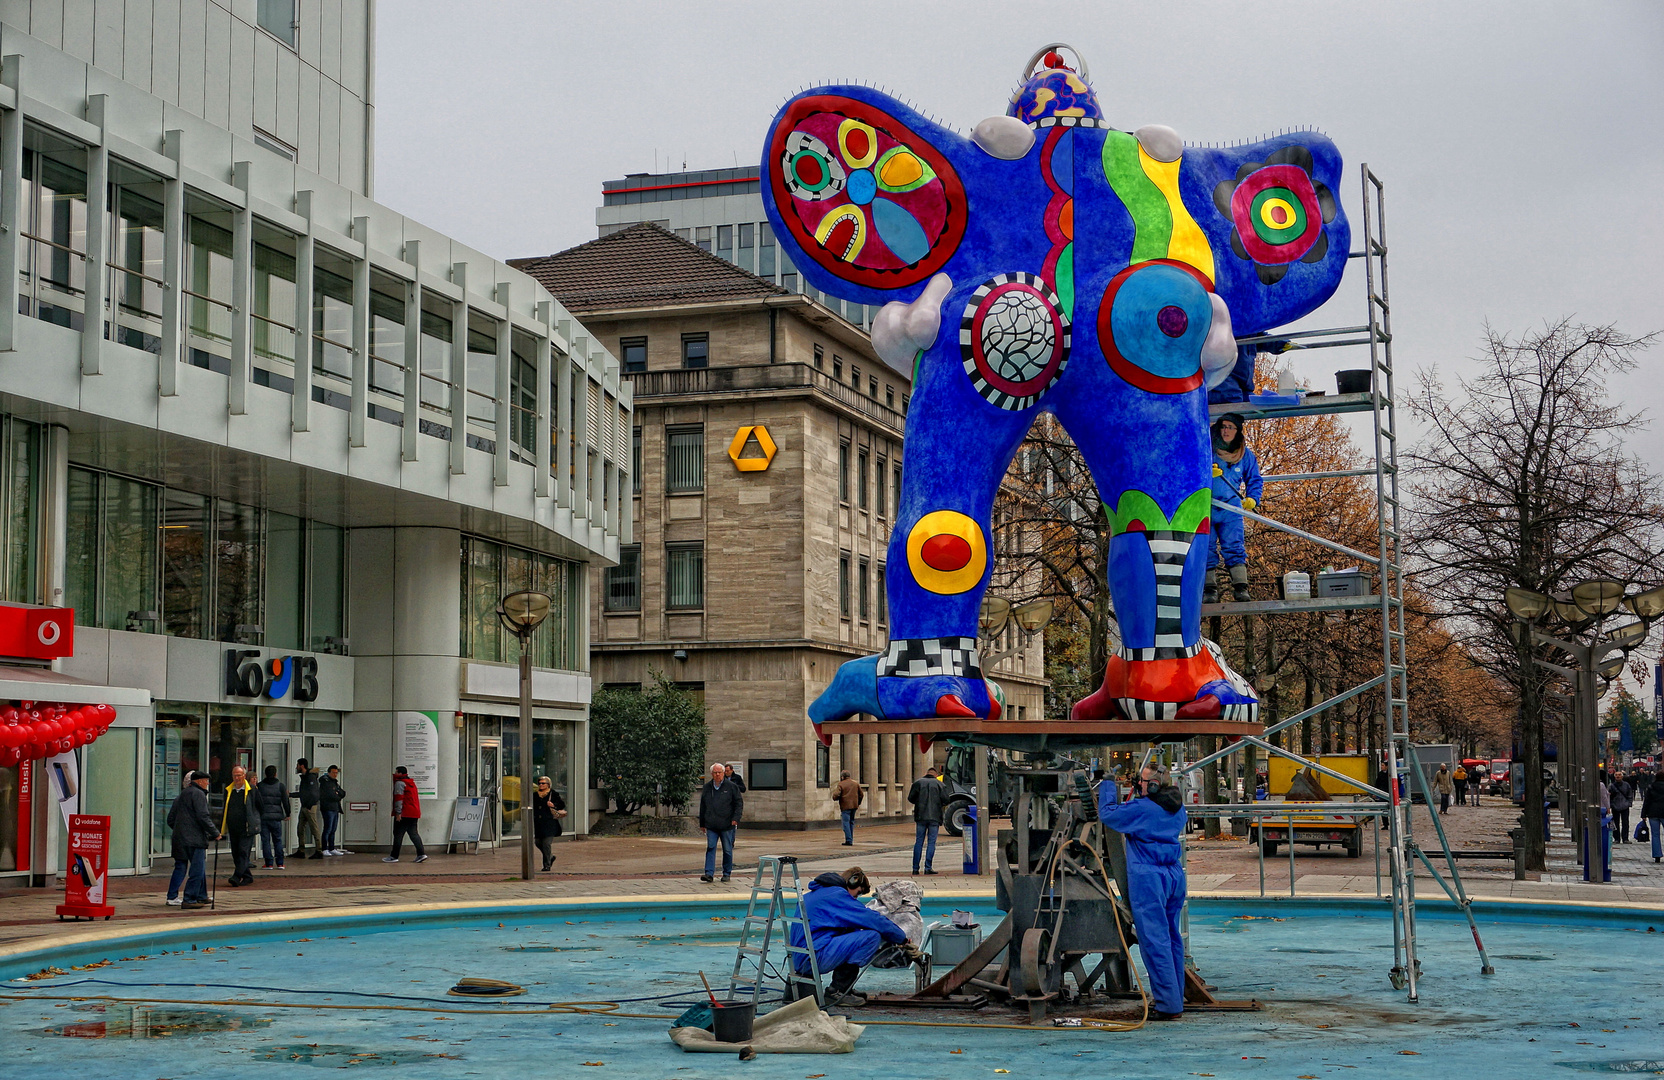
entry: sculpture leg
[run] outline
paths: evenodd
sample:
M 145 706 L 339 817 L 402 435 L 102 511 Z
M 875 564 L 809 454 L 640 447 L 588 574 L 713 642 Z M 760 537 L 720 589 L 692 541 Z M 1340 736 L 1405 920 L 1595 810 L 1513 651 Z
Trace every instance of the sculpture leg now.
M 1036 409 L 1008 410 L 991 405 L 973 389 L 959 356 L 959 343 L 949 334 L 923 359 L 908 418 L 906 456 L 897 516 L 890 539 L 885 569 L 890 641 L 884 653 L 846 662 L 808 712 L 815 725 L 864 713 L 891 720 L 943 717 L 987 718 L 994 707 L 977 658 L 978 612 L 994 559 L 990 537 L 993 499 L 1005 470 L 1031 422 Z

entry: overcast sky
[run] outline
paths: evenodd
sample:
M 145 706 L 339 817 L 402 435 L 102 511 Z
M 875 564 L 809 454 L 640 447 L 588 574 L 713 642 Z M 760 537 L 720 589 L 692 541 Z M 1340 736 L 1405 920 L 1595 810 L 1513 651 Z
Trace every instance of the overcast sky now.
M 1455 373 L 1478 347 L 1485 322 L 1512 333 L 1566 315 L 1639 333 L 1664 328 L 1664 288 L 1654 275 L 1664 243 L 1664 3 L 1632 2 L 1378 4 L 1160 1 L 1033 4 L 846 0 L 835 5 L 608 0 L 602 3 L 386 0 L 378 5 L 377 199 L 499 258 L 550 253 L 593 238 L 602 180 L 663 167 L 701 169 L 756 163 L 766 125 L 783 100 L 802 86 L 848 80 L 876 81 L 963 132 L 1002 108 L 1032 50 L 1058 39 L 1080 48 L 1107 116 L 1118 128 L 1167 123 L 1191 143 L 1234 141 L 1289 127 L 1315 126 L 1333 137 L 1349 163 L 1341 195 L 1358 228 L 1357 162 L 1367 162 L 1387 184 L 1394 328 L 1400 369 L 1432 366 Z M 1619 390 L 1655 416 L 1664 411 L 1664 346 Z M 1336 326 L 1361 321 L 1361 275 L 1355 262 L 1340 293 L 1313 321 Z M 1337 352 L 1302 353 L 1296 370 L 1332 392 Z M 1656 420 L 1634 447 L 1664 469 L 1664 420 Z

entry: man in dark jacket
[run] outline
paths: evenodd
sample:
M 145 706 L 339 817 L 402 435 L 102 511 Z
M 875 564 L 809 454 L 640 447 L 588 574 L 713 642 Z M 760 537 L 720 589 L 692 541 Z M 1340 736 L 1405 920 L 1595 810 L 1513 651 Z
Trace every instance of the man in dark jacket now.
M 254 804 L 259 813 L 261 844 L 265 869 L 284 869 L 285 845 L 285 823 L 290 815 L 290 796 L 279 778 L 276 765 L 266 765 L 263 778 L 255 787 Z
M 704 872 L 700 880 L 710 883 L 714 878 L 716 845 L 720 842 L 723 855 L 722 882 L 730 881 L 733 865 L 733 848 L 736 830 L 743 814 L 743 792 L 727 778 L 723 764 L 712 764 L 708 782 L 701 787 L 698 817 L 699 824 L 706 832 L 707 848 Z
M 1615 841 L 1619 843 L 1628 843 L 1632 839 L 1629 834 L 1630 812 L 1633 805 L 1634 787 L 1627 776 L 1621 772 L 1616 772 L 1609 786 L 1609 802 L 1612 818 L 1612 825 Z
M 188 777 L 188 781 L 170 809 L 167 820 L 172 832 L 176 864 L 183 861 L 188 867 L 181 908 L 192 909 L 208 906 L 209 900 L 206 881 L 205 860 L 206 849 L 220 836 L 211 817 L 206 793 L 209 779 L 207 773 L 193 770 Z
M 919 955 L 909 944 L 905 931 L 883 913 L 863 906 L 858 897 L 872 890 L 864 871 L 857 867 L 840 874 L 834 872 L 822 873 L 812 881 L 803 900 L 819 972 L 832 974 L 825 1001 L 829 1004 L 864 1005 L 865 998 L 851 991 L 861 972 L 871 961 L 885 942 L 900 946 L 910 961 Z M 802 925 L 791 925 L 791 943 L 798 948 L 806 947 Z M 810 973 L 808 954 L 795 954 L 794 967 L 801 975 Z M 795 997 L 796 984 L 788 983 L 788 997 Z
M 1185 979 L 1184 948 L 1179 919 L 1186 898 L 1186 881 L 1180 858 L 1180 841 L 1187 817 L 1179 790 L 1166 784 L 1165 770 L 1145 766 L 1128 802 L 1116 805 L 1117 794 L 1113 783 L 1099 786 L 1099 820 L 1125 838 L 1129 902 L 1154 1001 L 1154 1020 L 1175 1020 L 1182 1014 Z
M 319 807 L 323 820 L 323 855 L 346 855 L 348 853 L 337 844 L 337 833 L 345 791 L 339 780 L 340 768 L 332 764 L 319 782 Z
M 1654 776 L 1643 797 L 1641 816 L 1646 822 L 1650 837 L 1652 853 L 1655 863 L 1664 862 L 1664 766 Z
M 297 787 L 292 795 L 299 806 L 297 826 L 297 849 L 293 855 L 298 859 L 310 858 L 321 859 L 323 855 L 321 814 L 319 808 L 320 798 L 319 771 L 310 767 L 307 758 L 299 758 L 296 763 Z M 307 850 L 309 837 L 312 845 L 312 854 L 308 857 Z
M 912 874 L 916 877 L 920 872 L 921 851 L 925 875 L 934 875 L 933 861 L 946 798 L 946 789 L 938 777 L 938 769 L 933 767 L 911 786 L 907 798 L 912 805 L 915 824 L 915 839 Z
M 233 767 L 231 781 L 226 790 L 220 832 L 230 840 L 235 869 L 227 884 L 234 886 L 252 884 L 251 859 L 254 842 L 260 831 L 260 816 L 254 805 L 255 787 L 247 780 L 246 769 L 240 765 Z

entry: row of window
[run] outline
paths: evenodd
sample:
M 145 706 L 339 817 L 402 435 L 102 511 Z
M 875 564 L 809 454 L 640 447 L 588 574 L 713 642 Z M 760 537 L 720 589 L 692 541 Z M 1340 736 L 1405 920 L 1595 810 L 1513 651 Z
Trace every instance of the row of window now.
M 704 608 L 704 543 L 699 541 L 666 543 L 665 548 L 665 607 L 670 610 L 698 610 Z M 604 610 L 611 612 L 640 612 L 642 604 L 642 581 L 641 548 L 639 544 L 620 547 L 620 564 L 605 571 L 602 590 Z
M 681 367 L 685 369 L 701 369 L 709 366 L 709 333 L 688 333 L 681 335 Z M 620 339 L 620 353 L 624 374 L 647 372 L 648 338 L 644 336 Z
M 858 393 L 863 392 L 862 373 L 859 366 L 851 364 L 849 368 L 849 385 Z M 834 354 L 832 358 L 831 375 L 834 382 L 842 383 L 844 379 L 844 362 L 842 357 Z M 879 379 L 869 372 L 864 392 L 875 402 L 879 399 Z M 826 371 L 824 347 L 818 343 L 813 346 L 813 363 L 817 371 Z M 887 408 L 896 409 L 896 395 L 894 386 L 886 381 L 883 385 L 883 399 Z M 910 395 L 904 392 L 901 396 L 901 411 L 905 413 L 910 403 Z
M 873 468 L 870 447 L 854 447 L 849 440 L 841 440 L 839 450 L 839 501 L 845 505 L 853 505 L 859 510 L 874 511 L 880 519 L 899 515 L 899 501 L 902 485 L 902 460 L 880 454 Z
M 345 537 L 339 527 L 80 467 L 71 467 L 68 474 L 65 585 L 66 599 L 80 625 L 315 651 L 345 652 Z
M 782 254 L 778 255 L 775 235 L 768 222 L 747 223 L 675 229 L 675 234 L 743 269 L 795 293 L 800 291 L 799 276 L 791 262 Z M 801 291 L 835 311 L 847 321 L 869 329 L 880 307 L 844 301 L 819 292 L 803 282 Z M 688 198 L 704 197 L 720 193 L 696 189 L 671 189 L 689 192 Z
M 876 596 L 877 621 L 878 625 L 887 625 L 886 567 L 881 561 L 876 565 L 876 581 L 873 580 L 871 559 L 864 556 L 852 561 L 851 552 L 840 552 L 839 573 L 840 616 L 844 621 L 855 617 L 864 622 L 870 621 L 872 612 L 872 598 Z
M 519 638 L 503 628 L 496 609 L 503 596 L 523 589 L 545 592 L 552 599 L 550 614 L 529 639 L 533 666 L 564 670 L 582 670 L 587 666 L 578 651 L 582 643 L 575 606 L 580 598 L 577 581 L 583 565 L 472 536 L 463 538 L 461 553 L 461 624 L 459 655 L 481 661 L 518 663 L 520 656 Z

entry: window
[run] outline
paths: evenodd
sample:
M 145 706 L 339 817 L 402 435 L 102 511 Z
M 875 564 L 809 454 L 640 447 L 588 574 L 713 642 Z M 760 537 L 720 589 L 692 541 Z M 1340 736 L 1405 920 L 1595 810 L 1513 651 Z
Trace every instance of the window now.
M 548 594 L 552 602 L 549 616 L 535 631 L 530 642 L 533 666 L 566 670 L 578 669 L 581 661 L 574 655 L 573 608 L 580 600 L 572 582 L 582 580 L 579 566 L 564 560 L 475 537 L 464 537 L 461 547 L 462 565 L 460 656 L 477 660 L 517 663 L 520 655 L 518 640 L 502 630 L 495 608 L 505 594 L 521 590 L 536 590 Z
M 253 141 L 258 145 L 292 162 L 298 161 L 298 152 L 296 148 L 284 141 L 256 127 L 253 132 Z
M 755 226 L 750 223 L 743 223 L 738 226 L 738 266 L 746 271 L 751 272 L 755 270 L 754 256 L 755 252 Z
M 840 612 L 841 618 L 847 620 L 851 615 L 851 562 L 850 555 L 846 552 L 840 554 L 839 565 L 839 590 Z
M 884 564 L 880 563 L 877 568 L 876 589 L 876 594 L 878 614 L 877 622 L 881 625 L 887 625 L 887 596 L 886 573 Z
M 682 337 L 682 366 L 687 369 L 702 369 L 708 366 L 709 347 L 708 334 L 689 334 Z
M 703 607 L 703 577 L 704 563 L 702 542 L 666 544 L 667 566 L 667 609 L 699 609 Z
M 850 442 L 841 440 L 839 450 L 839 478 L 838 485 L 840 503 L 847 504 L 850 498 L 850 478 L 849 474 L 850 458 Z
M 823 369 L 824 355 L 824 347 L 818 343 L 813 346 L 813 360 L 814 366 L 817 371 Z
M 886 517 L 888 496 L 887 492 L 887 460 L 881 456 L 877 462 L 874 478 L 876 487 L 874 503 L 876 507 L 878 516 L 882 518 Z
M 647 338 L 643 337 L 621 339 L 620 346 L 624 373 L 640 373 L 647 371 Z
M 716 227 L 716 245 L 715 254 L 727 261 L 733 263 L 733 236 L 734 228 L 730 225 L 721 225 Z
M 834 381 L 841 382 L 843 377 L 843 366 L 841 357 L 834 354 L 833 361 L 833 368 L 832 373 Z
M 642 433 L 641 428 L 635 427 L 632 433 L 632 453 L 631 472 L 632 494 L 639 495 L 642 491 Z
M 782 791 L 787 789 L 787 761 L 783 759 L 747 759 L 747 790 L 760 791 Z
M 711 227 L 706 226 L 694 228 L 694 243 L 702 250 L 708 252 L 712 251 L 712 231 Z
M 875 400 L 878 398 L 878 384 L 876 378 L 869 376 L 868 396 Z
M 158 508 L 160 489 L 140 482 L 72 467 L 69 471 L 66 543 L 66 604 L 75 609 L 77 624 L 121 630 L 154 631 L 157 603 Z
M 861 386 L 861 372 L 858 366 L 851 364 L 851 385 L 858 393 Z
M 162 609 L 165 631 L 168 635 L 193 638 L 204 638 L 204 597 L 207 574 L 205 563 L 208 529 L 206 518 L 206 499 L 193 493 L 171 490 L 165 493 L 162 522 Z
M 259 27 L 292 49 L 297 48 L 298 13 L 296 0 L 258 0 L 257 9 L 257 22 Z
M 903 394 L 902 401 L 902 410 L 905 414 L 909 409 L 910 403 L 910 395 Z
M 816 761 L 815 766 L 817 788 L 827 788 L 831 787 L 830 776 L 830 747 L 817 740 L 815 744 Z
M 704 451 L 703 426 L 672 428 L 667 431 L 666 489 L 668 493 L 698 492 L 703 490 L 703 471 Z
M 870 619 L 869 566 L 869 559 L 861 558 L 858 567 L 859 576 L 858 581 L 858 609 L 860 619 L 864 621 Z
M 885 406 L 893 409 L 895 404 L 894 395 L 894 387 L 887 384 L 885 388 Z
M 868 483 L 869 467 L 869 455 L 867 450 L 863 449 L 857 453 L 857 471 L 856 475 L 857 491 L 857 504 L 861 510 L 869 509 Z
M 758 264 L 756 272 L 758 276 L 771 281 L 775 280 L 776 268 L 776 243 L 772 228 L 767 222 L 759 223 L 760 239 L 758 253 Z
M 798 286 L 798 275 L 789 259 L 782 257 L 780 261 L 781 265 L 781 271 L 780 284 L 782 288 L 789 292 L 795 293 L 799 291 Z
M 620 565 L 606 569 L 604 580 L 604 610 L 640 612 L 641 604 L 640 579 L 640 545 L 628 545 L 620 548 Z
M 902 481 L 903 473 L 901 461 L 894 463 L 892 475 L 893 480 L 892 489 L 892 516 L 899 521 L 899 503 L 902 491 Z

